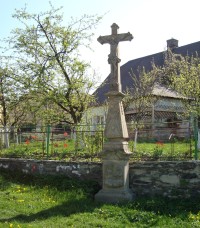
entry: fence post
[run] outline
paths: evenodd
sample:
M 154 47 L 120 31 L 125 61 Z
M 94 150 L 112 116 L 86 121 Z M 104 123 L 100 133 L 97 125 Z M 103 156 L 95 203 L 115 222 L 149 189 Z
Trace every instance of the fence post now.
M 5 148 L 9 148 L 10 143 L 9 140 L 9 130 L 7 126 L 4 126 L 4 142 Z
M 50 125 L 47 125 L 46 132 L 46 147 L 47 159 L 49 156 L 49 151 L 50 137 L 50 132 L 51 128 L 50 130 Z
M 195 146 L 194 157 L 195 155 L 195 160 L 198 160 L 198 144 L 197 146 L 198 142 L 198 132 L 197 119 L 198 118 L 194 117 L 194 134 Z

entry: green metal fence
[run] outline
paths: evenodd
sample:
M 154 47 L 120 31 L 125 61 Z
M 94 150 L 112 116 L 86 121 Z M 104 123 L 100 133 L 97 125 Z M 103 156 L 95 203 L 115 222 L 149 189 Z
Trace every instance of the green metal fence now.
M 23 158 L 42 159 L 65 160 L 75 161 L 76 160 L 81 160 L 100 161 L 99 153 L 103 150 L 103 144 L 105 140 L 104 135 L 103 126 L 84 126 L 84 125 L 76 127 L 63 126 L 57 127 L 48 125 L 46 126 L 35 126 L 31 126 L 14 128 L 4 128 L 0 129 L 0 157 L 14 157 Z M 196 121 L 192 125 L 189 121 L 181 126 L 176 124 L 172 125 L 177 127 L 166 127 L 164 122 L 160 128 L 154 128 L 150 125 L 141 125 L 136 129 L 129 125 L 128 126 L 130 139 L 129 140 L 129 149 L 133 152 L 131 156 L 131 160 L 180 160 L 199 159 L 198 138 L 198 126 Z
M 102 151 L 104 138 L 102 130 L 91 131 L 87 130 L 82 130 L 78 128 L 59 128 L 52 126 L 40 126 L 34 127 L 12 128 L 12 130 L 6 131 L 3 129 L 1 129 L 0 134 L 1 139 L 0 142 L 0 157 L 22 157 L 26 158 L 49 159 L 64 159 L 68 160 L 87 159 L 95 159 L 100 151 Z M 8 138 L 9 142 L 9 146 L 5 146 L 5 138 Z

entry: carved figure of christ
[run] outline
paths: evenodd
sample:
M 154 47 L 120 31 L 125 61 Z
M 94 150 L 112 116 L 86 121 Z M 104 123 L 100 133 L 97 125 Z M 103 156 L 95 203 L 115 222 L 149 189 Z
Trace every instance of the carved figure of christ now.
M 105 36 L 101 36 L 97 39 L 101 44 L 105 44 L 106 43 L 110 44 L 110 53 L 108 56 L 108 62 L 111 66 L 111 74 L 110 91 L 121 92 L 121 88 L 120 69 L 119 64 L 121 60 L 119 59 L 118 46 L 119 42 L 124 41 L 131 41 L 133 38 L 132 34 L 128 33 L 130 32 L 126 33 L 118 34 L 118 31 L 119 27 L 117 24 L 113 23 L 111 27 L 111 35 Z

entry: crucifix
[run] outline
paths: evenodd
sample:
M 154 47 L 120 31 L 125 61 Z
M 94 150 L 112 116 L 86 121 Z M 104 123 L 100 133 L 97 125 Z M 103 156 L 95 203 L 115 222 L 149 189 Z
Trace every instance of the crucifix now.
M 108 62 L 111 66 L 111 71 L 110 90 L 107 94 L 108 98 L 108 109 L 106 121 L 105 132 L 106 141 L 104 144 L 103 149 L 100 155 L 102 159 L 103 167 L 103 180 L 102 189 L 94 196 L 97 201 L 107 202 L 111 202 L 115 203 L 120 202 L 129 201 L 133 199 L 134 195 L 129 188 L 129 158 L 131 154 L 129 150 L 128 143 L 128 131 L 126 123 L 122 100 L 124 96 L 122 92 L 121 86 L 120 73 L 120 69 L 119 65 L 120 61 L 118 54 L 118 46 L 119 42 L 124 41 L 130 41 L 134 38 L 130 33 L 126 33 L 118 34 L 118 25 L 114 23 L 111 27 L 112 29 L 112 34 L 107 36 L 99 36 L 98 41 L 102 44 L 106 43 L 110 44 L 110 53 L 108 56 Z
M 118 34 L 118 31 L 119 27 L 117 24 L 113 23 L 111 27 L 112 31 L 111 35 L 104 36 L 100 36 L 97 40 L 102 44 L 106 43 L 110 44 L 110 53 L 108 56 L 108 62 L 111 66 L 110 89 L 109 93 L 107 93 L 109 106 L 108 104 L 108 111 L 105 129 L 105 135 L 108 139 L 115 140 L 120 140 L 127 139 L 128 135 L 124 112 L 122 101 L 123 96 L 124 96 L 122 92 L 120 74 L 120 61 L 118 53 L 118 46 L 119 42 L 124 41 L 131 41 L 133 38 L 132 34 L 128 33 L 124 33 Z M 104 147 L 108 146 L 106 145 L 106 143 Z
M 108 62 L 111 66 L 111 75 L 110 90 L 112 91 L 121 92 L 120 70 L 119 64 L 121 60 L 119 59 L 118 46 L 119 42 L 124 41 L 131 41 L 133 38 L 132 34 L 128 33 L 130 32 L 126 33 L 118 34 L 118 32 L 119 26 L 115 23 L 113 23 L 111 27 L 111 35 L 104 36 L 100 36 L 97 40 L 102 44 L 108 43 L 109 45 L 110 43 L 110 53 L 108 56 Z

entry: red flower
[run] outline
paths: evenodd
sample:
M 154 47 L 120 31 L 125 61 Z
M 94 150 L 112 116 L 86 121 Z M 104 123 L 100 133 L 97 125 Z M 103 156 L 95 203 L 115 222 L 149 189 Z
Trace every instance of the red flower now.
M 66 132 L 65 131 L 63 135 L 66 137 L 68 136 L 68 133 Z
M 25 142 L 26 145 L 30 144 L 30 141 L 27 139 Z
M 68 147 L 68 144 L 64 143 L 63 147 L 64 145 L 64 148 L 66 148 Z
M 36 140 L 37 138 L 37 136 L 33 136 L 35 135 L 31 136 L 31 138 Z
M 161 141 L 159 141 L 155 143 L 159 146 L 164 146 L 164 143 Z

